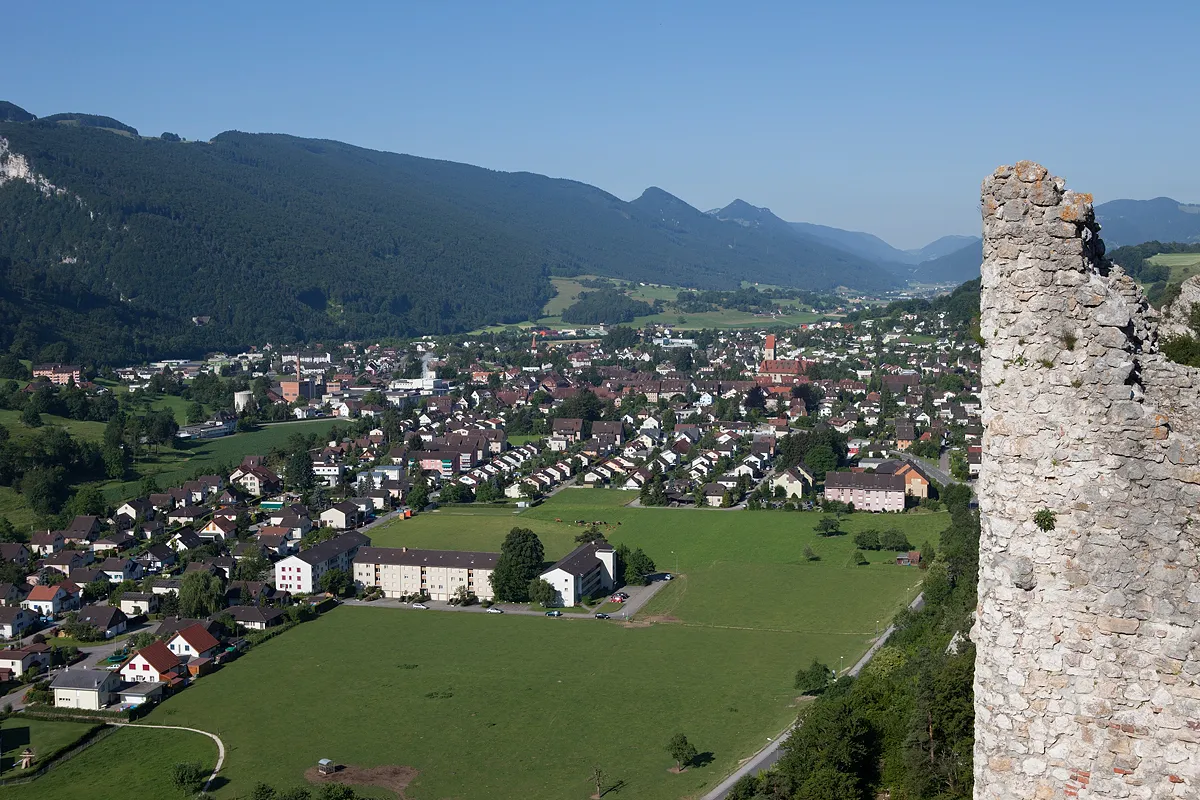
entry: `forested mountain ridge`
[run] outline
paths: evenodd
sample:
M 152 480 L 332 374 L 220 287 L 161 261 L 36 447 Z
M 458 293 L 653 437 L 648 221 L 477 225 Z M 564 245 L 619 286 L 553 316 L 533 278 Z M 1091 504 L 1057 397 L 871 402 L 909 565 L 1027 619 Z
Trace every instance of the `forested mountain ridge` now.
M 896 280 L 856 255 L 710 217 L 656 188 L 629 204 L 590 185 L 527 173 L 510 173 L 278 134 L 222 133 L 207 143 L 143 137 L 119 120 L 92 114 L 60 114 L 38 119 L 9 104 L 0 119 L 0 143 L 11 165 L 27 166 L 25 178 L 0 175 L 0 264 L 15 285 L 35 288 L 44 275 L 74 282 L 70 299 L 44 294 L 23 302 L 10 291 L 0 292 L 0 351 L 17 342 L 23 355 L 34 359 L 37 348 L 54 342 L 58 319 L 70 321 L 75 332 L 63 335 L 73 357 L 131 360 L 272 341 L 444 333 L 538 317 L 552 292 L 549 275 L 587 273 L 705 288 L 732 289 L 745 280 L 806 288 L 888 289 Z

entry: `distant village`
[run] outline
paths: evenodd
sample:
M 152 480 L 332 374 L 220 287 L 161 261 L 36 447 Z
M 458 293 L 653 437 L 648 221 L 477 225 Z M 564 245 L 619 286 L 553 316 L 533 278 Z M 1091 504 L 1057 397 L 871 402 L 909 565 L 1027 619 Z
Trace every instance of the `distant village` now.
M 334 419 L 336 435 L 296 451 L 251 453 L 232 468 L 124 500 L 108 515 L 76 515 L 66 526 L 0 544 L 0 555 L 14 579 L 0 584 L 0 675 L 1 693 L 54 670 L 25 701 L 72 708 L 132 708 L 177 690 L 280 626 L 286 628 L 344 595 L 485 604 L 494 598 L 490 577 L 499 554 L 373 547 L 370 530 L 382 520 L 402 521 L 444 505 L 475 502 L 527 506 L 579 485 L 629 493 L 630 504 L 743 512 L 816 511 L 895 513 L 937 503 L 938 486 L 972 479 L 979 466 L 978 345 L 938 315 L 903 314 L 888 320 L 827 321 L 783 331 L 676 331 L 667 326 L 541 330 L 418 340 L 401 345 L 351 343 L 286 350 L 268 346 L 246 353 L 116 368 L 99 384 L 81 365 L 35 364 L 31 391 L 48 384 L 97 392 L 154 393 L 169 385 L 243 377 L 230 405 L 176 430 L 180 444 L 230 436 L 267 421 Z M 599 539 L 587 542 L 545 572 L 563 607 L 618 586 L 611 548 Z M 154 634 L 110 650 L 108 662 L 83 652 L 156 620 Z M 920 554 L 897 553 L 897 563 L 915 563 Z

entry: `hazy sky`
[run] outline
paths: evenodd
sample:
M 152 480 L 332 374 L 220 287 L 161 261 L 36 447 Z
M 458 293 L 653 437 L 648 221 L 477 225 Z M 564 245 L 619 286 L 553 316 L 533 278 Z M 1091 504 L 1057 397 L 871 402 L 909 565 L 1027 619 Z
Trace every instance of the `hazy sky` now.
M 151 136 L 166 130 L 203 140 L 229 128 L 331 138 L 369 147 L 582 180 L 630 200 L 654 184 L 705 210 L 740 198 L 790 219 L 870 231 L 901 247 L 915 247 L 946 233 L 978 233 L 978 184 L 995 166 L 1024 158 L 1037 160 L 1098 200 L 1164 196 L 1199 202 L 1198 2 L 1113 3 L 839 2 L 516 2 L 511 0 L 357 3 L 306 2 L 97 3 L 14 0 L 5 9 L 7 34 L 0 52 L 1 96 L 40 116 L 66 111 L 109 114 Z

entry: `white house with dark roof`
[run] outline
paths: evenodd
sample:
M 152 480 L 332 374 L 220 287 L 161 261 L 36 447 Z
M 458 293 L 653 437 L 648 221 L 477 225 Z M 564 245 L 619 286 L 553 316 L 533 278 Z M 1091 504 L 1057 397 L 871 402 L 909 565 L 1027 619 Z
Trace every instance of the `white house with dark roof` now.
M 539 576 L 552 585 L 558 592 L 560 605 L 569 607 L 577 605 L 583 597 L 597 598 L 607 594 L 615 587 L 616 555 L 611 545 L 602 539 L 579 546 Z

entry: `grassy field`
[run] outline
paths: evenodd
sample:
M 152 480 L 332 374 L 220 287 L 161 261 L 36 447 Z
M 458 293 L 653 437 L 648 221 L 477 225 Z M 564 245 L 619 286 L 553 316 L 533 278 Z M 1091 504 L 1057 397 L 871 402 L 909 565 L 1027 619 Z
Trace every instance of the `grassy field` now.
M 94 726 L 90 723 L 80 723 L 38 720 L 13 717 L 0 721 L 0 776 L 10 777 L 19 772 L 19 756 L 26 747 L 32 748 L 35 755 L 35 767 L 39 759 L 75 742 Z
M 131 798 L 153 798 L 184 797 L 169 783 L 172 765 L 183 761 L 200 763 L 206 772 L 212 769 L 217 755 L 216 745 L 210 739 L 191 732 L 167 730 L 124 728 L 109 736 L 31 783 L 3 788 L 0 793 L 6 800 L 127 800 Z M 242 788 L 248 794 L 252 784 Z
M 575 547 L 576 519 L 600 522 L 610 541 L 643 547 L 662 568 L 678 574 L 631 623 L 454 613 L 421 614 L 388 608 L 343 607 L 263 645 L 154 710 L 147 722 L 191 726 L 220 733 L 230 751 L 217 798 L 244 797 L 260 779 L 283 787 L 301 783 L 303 771 L 324 756 L 357 766 L 405 765 L 420 771 L 407 793 L 410 800 L 515 800 L 536 797 L 585 797 L 592 765 L 599 764 L 621 788 L 613 796 L 665 800 L 700 795 L 782 729 L 797 713 L 793 674 L 815 657 L 834 667 L 849 667 L 893 614 L 917 593 L 921 572 L 895 566 L 890 553 L 872 553 L 867 567 L 850 566 L 851 533 L 867 527 L 900 527 L 915 544 L 935 539 L 947 522 L 946 514 L 851 515 L 842 522 L 848 534 L 824 539 L 815 535 L 816 513 L 625 508 L 633 493 L 571 487 L 526 512 L 490 507 L 453 507 L 372 530 L 375 545 L 495 550 L 512 526 L 529 527 L 539 534 L 551 559 Z M 676 732 L 685 732 L 708 762 L 675 776 L 664 744 Z M 163 770 L 117 762 L 105 768 L 88 754 L 90 786 Z M 17 798 L 72 797 L 63 783 L 39 783 L 45 792 L 11 795 Z M 170 794 L 164 775 L 142 787 Z M 803 558 L 805 545 L 821 555 L 817 562 Z M 42 780 L 63 780 L 58 770 Z
M 1148 259 L 1151 264 L 1166 266 L 1170 268 L 1171 272 L 1169 282 L 1179 283 L 1196 274 L 1200 274 L 1200 253 L 1179 253 L 1175 254 L 1159 254 Z
M 266 644 L 153 712 L 148 721 L 220 730 L 232 753 L 223 774 L 230 782 L 216 797 L 242 796 L 259 780 L 290 786 L 321 756 L 361 766 L 407 765 L 421 772 L 406 794 L 412 800 L 448 798 L 508 800 L 587 796 L 590 767 L 597 763 L 623 784 L 618 795 L 651 800 L 693 795 L 713 785 L 745 755 L 782 729 L 795 712 L 791 681 L 797 665 L 816 655 L 832 661 L 846 643 L 835 635 L 800 637 L 753 630 L 714 630 L 673 625 L 634 627 L 583 619 L 431 613 L 345 607 Z M 669 774 L 665 741 L 682 730 L 713 762 L 680 775 Z M 266 687 L 287 686 L 287 704 Z

